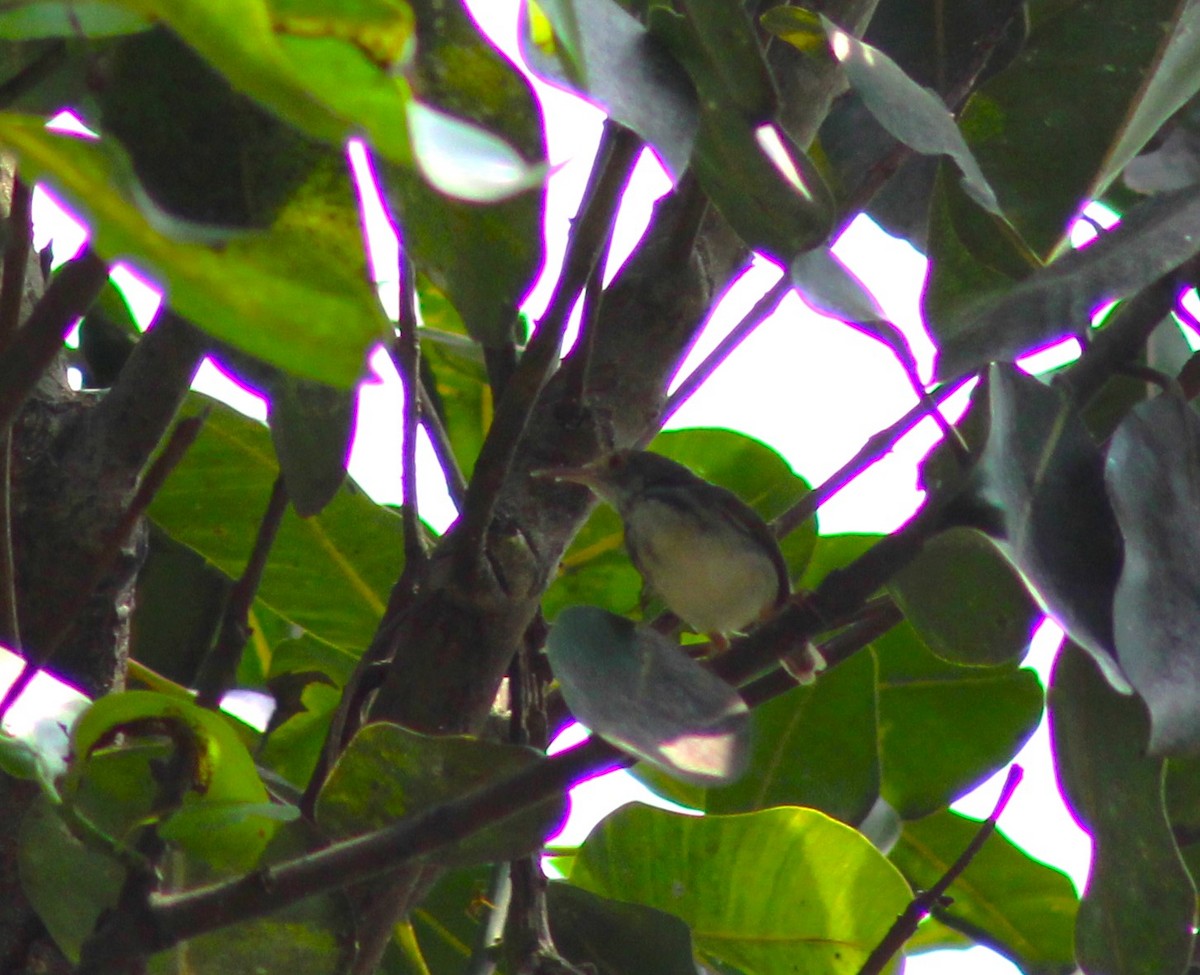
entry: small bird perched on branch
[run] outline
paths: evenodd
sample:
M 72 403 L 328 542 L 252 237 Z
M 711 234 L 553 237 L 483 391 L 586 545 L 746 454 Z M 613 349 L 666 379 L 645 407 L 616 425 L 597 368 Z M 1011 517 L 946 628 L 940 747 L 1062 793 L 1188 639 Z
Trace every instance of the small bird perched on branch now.
M 757 513 L 730 491 L 703 480 L 686 467 L 663 456 L 645 451 L 619 450 L 581 467 L 547 469 L 536 475 L 583 484 L 614 507 L 623 521 L 627 553 L 647 584 L 663 599 L 667 607 L 697 632 L 708 634 L 719 650 L 729 645 L 725 635 L 736 632 L 782 605 L 791 593 L 788 570 L 775 537 Z

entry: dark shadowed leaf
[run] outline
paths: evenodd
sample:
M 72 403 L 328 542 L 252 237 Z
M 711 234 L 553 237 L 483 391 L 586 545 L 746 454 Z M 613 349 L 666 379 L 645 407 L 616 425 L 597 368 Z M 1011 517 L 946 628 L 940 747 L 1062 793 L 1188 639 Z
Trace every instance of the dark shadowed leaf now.
M 1162 791 L 1164 760 L 1146 756 L 1150 726 L 1144 705 L 1137 697 L 1120 695 L 1110 687 L 1087 654 L 1068 643 L 1056 663 L 1051 682 L 1051 732 L 1060 784 L 1074 818 L 1093 838 L 1093 863 L 1075 929 L 1076 957 L 1084 970 L 1116 975 L 1155 975 L 1186 970 L 1192 954 L 1196 894 L 1166 820 Z
M 1126 163 L 1197 88 L 1196 30 L 1187 28 L 1170 59 L 1166 42 L 1180 13 L 1187 5 L 1171 0 L 1100 0 L 1083 10 L 1070 3 L 1036 17 L 1026 43 L 1008 69 L 991 78 L 970 98 L 960 117 L 961 130 L 997 194 L 1005 214 L 1034 251 L 1044 259 L 1055 253 L 1083 202 L 1099 196 Z
M 1031 858 L 1000 832 L 994 832 L 948 892 L 950 903 L 938 909 L 936 915 L 942 923 L 966 932 L 1009 958 L 1025 972 L 1069 971 L 1074 964 L 1073 939 L 1078 899 L 1070 879 L 1059 871 Z M 900 840 L 888 856 L 915 889 L 929 889 L 948 870 L 976 836 L 982 824 L 946 810 L 905 825 Z
M 1028 647 L 1030 635 L 1041 614 L 1018 575 L 983 535 L 971 529 L 952 529 L 929 540 L 918 557 L 890 581 L 889 589 L 909 621 L 934 653 L 951 662 L 970 665 L 998 665 L 1017 659 Z
M 1035 730 L 1043 710 L 1043 689 L 1034 671 L 1010 667 L 961 667 L 939 660 L 920 640 L 909 624 L 901 624 L 872 644 L 878 659 L 879 747 L 883 797 L 904 819 L 919 818 L 946 806 L 1008 763 Z M 962 734 L 964 720 L 971 720 L 972 735 Z
M 735 781 L 746 769 L 749 711 L 736 691 L 682 651 L 672 639 L 596 607 L 573 606 L 558 614 L 547 641 L 547 654 L 565 700 L 575 718 L 601 737 L 689 783 L 705 785 Z
M 752 123 L 764 123 L 773 119 L 777 111 L 775 87 L 751 22 L 743 8 L 717 0 L 683 0 L 677 6 L 681 11 L 681 17 L 671 19 L 663 8 L 652 9 L 649 19 L 652 32 L 665 39 L 672 51 L 690 75 L 703 102 L 716 101 Z
M 377 722 L 363 727 L 342 754 L 318 796 L 316 811 L 319 826 L 339 839 L 381 828 L 399 819 L 456 798 L 545 759 L 531 749 L 463 736 L 426 736 L 392 724 Z M 559 825 L 565 813 L 565 797 L 552 797 L 438 852 L 438 863 L 458 866 L 512 859 L 535 852 Z
M 607 817 L 589 836 L 575 860 L 569 881 L 597 894 L 631 901 L 673 913 L 689 925 L 699 962 L 768 975 L 808 972 L 826 975 L 854 975 L 912 895 L 897 870 L 861 834 L 813 809 L 777 808 L 743 815 L 692 817 L 632 804 Z
M 921 154 L 949 156 L 960 170 L 964 188 L 978 204 L 994 214 L 1000 214 L 1000 206 L 992 189 L 942 99 L 932 91 L 916 83 L 887 55 L 842 30 L 828 20 L 823 20 L 833 52 L 845 71 L 847 78 L 876 118 L 895 137 Z
M 1200 219 L 1200 188 L 1192 186 L 1153 198 L 1128 213 L 1121 224 L 1081 250 L 1072 251 L 1005 292 L 966 307 L 947 323 L 933 323 L 934 333 L 943 340 L 936 375 L 942 379 L 958 376 L 991 360 L 1007 360 L 1056 338 L 1077 334 L 1088 328 L 1094 311 L 1106 302 L 1130 296 L 1200 252 L 1200 236 L 1195 229 Z
M 462 971 L 473 954 L 482 924 L 490 921 L 492 911 L 501 909 L 506 884 L 497 880 L 498 865 L 453 868 L 443 873 L 406 923 L 399 927 L 388 948 L 381 971 L 382 975 L 429 975 L 433 973 Z
M 958 502 L 964 521 L 983 529 L 1024 578 L 1035 598 L 1072 638 L 1096 658 L 1115 687 L 1127 690 L 1129 685 L 1116 661 L 1113 639 L 1112 602 L 1120 569 L 1120 542 L 1116 522 L 1103 485 L 1103 459 L 1076 411 L 1059 392 L 1010 366 L 993 365 L 989 373 L 990 429 L 986 445 Z
M 540 4 L 563 46 L 562 57 L 546 53 L 544 46 L 531 41 L 528 28 L 522 32 L 523 52 L 537 71 L 551 80 L 579 91 L 603 108 L 611 118 L 632 130 L 652 146 L 675 179 L 686 169 L 694 146 L 698 124 L 697 96 L 686 74 L 645 27 L 613 0 L 549 0 Z
M 662 910 L 603 897 L 572 884 L 551 882 L 546 891 L 549 925 L 556 949 L 574 965 L 587 967 L 600 975 L 635 975 L 642 972 L 653 972 L 657 975 L 694 975 L 696 970 L 690 932 L 686 924 L 677 917 Z
M 402 524 L 397 514 L 369 500 L 358 488 L 347 482 L 320 515 L 303 520 L 290 510 L 285 515 L 263 575 L 258 597 L 281 615 L 324 640 L 341 646 L 361 648 L 369 644 L 400 568 Z M 266 427 L 227 408 L 216 407 L 192 447 L 155 498 L 149 514 L 171 537 L 197 551 L 232 579 L 241 576 L 278 470 L 270 435 Z M 208 401 L 197 396 L 194 409 Z
M 808 305 L 820 313 L 848 322 L 868 322 L 886 319 L 886 315 L 864 284 L 835 257 L 829 248 L 824 247 L 808 251 L 798 256 L 792 263 L 790 269 L 792 282 Z
M 318 514 L 336 495 L 346 477 L 345 463 L 348 455 L 357 401 L 355 393 L 281 373 L 268 392 L 268 422 L 289 498 L 297 513 L 303 518 Z
M 832 227 L 833 205 L 831 195 L 815 165 L 775 123 L 754 125 L 733 110 L 717 107 L 703 110 L 693 167 L 707 194 L 749 246 L 785 264 L 826 237 Z
M 1124 561 L 1114 603 L 1114 629 L 1120 666 L 1150 710 L 1150 752 L 1157 755 L 1195 749 L 1200 743 L 1200 475 L 1200 418 L 1180 395 L 1168 392 L 1136 406 L 1113 434 L 1104 475 L 1124 542 Z

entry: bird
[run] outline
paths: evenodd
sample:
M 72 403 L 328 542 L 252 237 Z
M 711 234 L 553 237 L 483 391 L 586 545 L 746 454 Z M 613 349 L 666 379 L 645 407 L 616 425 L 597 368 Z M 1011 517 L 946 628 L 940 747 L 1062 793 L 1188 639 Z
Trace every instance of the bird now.
M 585 466 L 544 469 L 536 475 L 581 484 L 615 508 L 623 523 L 626 551 L 648 587 L 659 595 L 668 608 L 694 631 L 708 635 L 718 652 L 728 646 L 727 634 L 737 633 L 781 606 L 791 594 L 787 567 L 774 535 L 757 513 L 731 491 L 708 482 L 677 461 L 649 451 L 627 449 L 614 451 Z

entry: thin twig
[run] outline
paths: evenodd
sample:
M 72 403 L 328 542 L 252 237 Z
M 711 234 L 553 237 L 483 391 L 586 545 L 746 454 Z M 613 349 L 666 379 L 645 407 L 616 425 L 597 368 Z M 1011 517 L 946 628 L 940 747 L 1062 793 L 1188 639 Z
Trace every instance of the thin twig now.
M 447 429 L 422 376 L 418 384 L 418 389 L 421 423 L 429 437 L 430 442 L 446 480 L 448 493 L 457 511 L 461 511 L 465 503 L 467 491 L 467 483 L 453 451 L 453 447 Z
M 403 542 L 406 572 L 423 564 L 427 555 L 424 543 L 424 535 L 419 515 L 416 461 L 416 444 L 421 412 L 421 401 L 419 393 L 420 353 L 415 273 L 411 260 L 405 256 L 399 277 L 399 317 L 395 359 L 404 392 L 402 423 L 402 514 L 404 529 Z
M 1010 768 L 999 798 L 990 816 L 984 821 L 966 849 L 935 884 L 915 897 L 860 968 L 858 975 L 879 975 L 908 940 L 915 934 L 920 923 L 943 899 L 948 889 L 968 866 L 994 831 L 998 821 L 1024 774 L 1021 766 L 1014 764 Z
M 242 574 L 231 589 L 224 611 L 217 640 L 206 660 L 197 679 L 197 705 L 214 709 L 219 707 L 221 699 L 233 684 L 241 657 L 250 633 L 249 617 L 269 556 L 289 502 L 284 478 L 281 474 L 275 479 L 266 509 L 260 521 L 254 544 Z
M 938 388 L 927 394 L 929 401 L 919 403 L 898 420 L 871 436 L 851 459 L 825 481 L 803 497 L 791 508 L 772 522 L 772 528 L 777 537 L 785 537 L 811 517 L 817 509 L 845 487 L 868 467 L 883 456 L 929 414 L 931 402 L 939 407 L 968 383 L 970 377 Z
M 1180 291 L 1196 261 L 1165 275 L 1134 296 L 1122 303 L 1114 312 L 1106 326 L 1096 332 L 1078 360 L 1055 377 L 1051 384 L 1066 391 L 1074 403 L 1080 407 L 1085 406 L 1119 368 L 1136 357 L 1153 331 L 1176 306 Z
M 609 242 L 622 193 L 639 143 L 629 131 L 609 125 L 601 144 L 602 155 L 592 171 L 592 177 L 568 241 L 563 268 L 549 306 L 497 404 L 496 414 L 476 463 L 458 529 L 456 567 L 460 577 L 469 578 L 475 571 L 493 513 L 530 415 L 543 386 L 557 360 L 568 319 L 580 293 Z
M 754 305 L 741 320 L 685 379 L 668 398 L 663 411 L 662 423 L 666 423 L 733 352 L 751 334 L 771 315 L 782 300 L 793 288 L 790 276 L 785 273 Z
M 62 607 L 51 617 L 58 622 L 58 627 L 48 635 L 44 645 L 28 658 L 16 680 L 0 700 L 0 722 L 36 674 L 50 659 L 73 629 L 89 598 L 114 563 L 124 543 L 147 509 L 169 475 L 198 436 L 209 411 L 200 414 L 181 420 L 175 427 L 162 451 L 147 470 L 124 513 L 110 534 L 102 550 L 93 563 L 90 574 L 79 588 L 64 595 Z
M 12 435 L 10 431 L 0 436 L 0 626 L 4 626 L 3 637 L 9 649 L 21 653 L 21 644 L 17 592 L 16 572 L 12 528 Z
M 0 431 L 7 431 L 44 372 L 60 351 L 65 337 L 75 321 L 87 312 L 108 279 L 108 266 L 91 248 L 86 248 L 79 256 L 65 266 L 50 281 L 45 291 L 0 358 Z
M 19 328 L 33 234 L 31 214 L 32 188 L 17 172 L 13 176 L 11 206 L 7 221 L 9 232 L 0 273 L 0 353 L 6 348 Z

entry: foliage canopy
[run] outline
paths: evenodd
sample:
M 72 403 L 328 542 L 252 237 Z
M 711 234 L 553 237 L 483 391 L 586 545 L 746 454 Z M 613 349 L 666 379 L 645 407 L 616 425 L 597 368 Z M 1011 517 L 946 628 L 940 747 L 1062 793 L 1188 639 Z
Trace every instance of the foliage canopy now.
M 899 970 L 907 953 L 985 943 L 1028 972 L 1183 973 L 1191 966 L 1200 844 L 1200 422 L 1191 406 L 1200 378 L 1181 333 L 1200 273 L 1199 6 L 1191 0 L 837 0 L 809 6 L 721 0 L 525 0 L 521 42 L 532 70 L 602 106 L 609 117 L 548 310 L 530 331 L 517 306 L 544 262 L 545 135 L 532 88 L 455 0 L 33 0 L 0 4 L 0 135 L 13 179 L 0 286 L 0 636 L 26 655 L 25 681 L 43 664 L 96 699 L 68 731 L 3 737 L 0 965 L 10 972 L 608 972 L 847 973 Z M 919 387 L 905 340 L 828 248 L 863 211 L 929 257 L 922 312 L 939 351 L 935 385 L 825 485 L 807 485 L 771 447 L 721 429 L 658 432 L 677 402 L 665 389 L 715 299 L 757 251 L 785 272 L 736 332 L 744 337 L 788 291 L 887 344 Z M 616 512 L 537 472 L 647 445 L 736 493 L 775 529 L 797 595 L 718 658 L 693 659 L 624 552 Z M 1081 899 L 1068 879 L 947 806 L 1010 761 L 1048 709 L 1062 793 L 1095 840 L 1094 870 Z M 969 378 L 978 379 L 967 415 L 924 463 L 925 503 L 909 523 L 888 537 L 817 535 L 814 510 Z M 387 509 L 344 478 L 355 387 L 378 344 L 391 352 L 404 385 L 405 505 Z M 627 806 L 555 861 L 567 878 L 545 885 L 537 858 L 574 782 L 634 760 L 640 779 L 703 817 Z M 345 145 L 363 139 L 403 245 L 398 323 L 388 321 L 371 281 Z M 648 145 L 673 179 L 634 254 L 607 287 L 598 275 L 631 166 Z M 48 277 L 31 248 L 28 201 L 35 180 L 59 193 L 93 231 L 86 250 Z M 419 519 L 414 474 L 417 427 L 425 427 L 461 516 L 440 538 Z M 188 391 L 205 354 L 264 392 L 266 427 Z M 140 335 L 108 272 L 126 260 L 162 284 L 166 303 L 153 328 Z M 1047 692 L 1020 660 L 1043 612 L 1068 633 Z M 215 709 L 233 686 L 272 693 L 277 710 L 263 733 Z M 1024 352 L 1074 336 L 1083 355 L 1052 377 L 1033 378 L 1011 365 Z M 1122 214 L 1121 224 L 1074 252 L 1067 232 L 1092 199 Z M 548 759 L 544 747 L 575 710 L 598 731 L 586 744 Z M 82 392 L 65 385 L 63 338 L 81 315 Z M 45 127 L 65 107 L 97 134 L 91 139 Z M 815 645 L 828 665 L 813 681 L 801 662 Z M 722 348 L 684 386 L 702 383 L 730 350 Z M 581 338 L 560 348 L 577 304 Z

